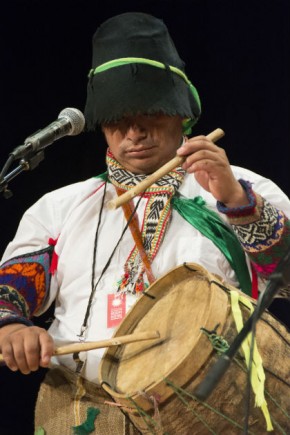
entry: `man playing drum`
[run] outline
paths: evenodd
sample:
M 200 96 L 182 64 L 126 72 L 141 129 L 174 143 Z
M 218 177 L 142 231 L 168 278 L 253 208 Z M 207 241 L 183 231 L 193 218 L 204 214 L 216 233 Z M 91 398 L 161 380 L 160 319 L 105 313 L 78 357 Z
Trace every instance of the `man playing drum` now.
M 98 366 L 103 354 L 103 349 L 61 356 L 53 355 L 56 344 L 109 339 L 129 309 L 148 286 L 173 268 L 185 262 L 195 262 L 251 296 L 257 297 L 259 282 L 260 290 L 290 245 L 289 227 L 290 201 L 274 183 L 251 171 L 230 165 L 225 152 L 207 136 L 190 136 L 192 128 L 199 118 L 201 111 L 198 93 L 185 74 L 184 66 L 163 22 L 149 15 L 140 13 L 126 13 L 107 20 L 97 30 L 93 39 L 93 63 L 89 76 L 85 114 L 87 130 L 94 131 L 101 127 L 108 145 L 106 157 L 107 172 L 91 179 L 61 188 L 44 196 L 24 214 L 15 237 L 4 253 L 1 270 L 1 317 L 0 346 L 5 363 L 12 370 L 27 374 L 41 367 L 51 367 L 39 393 L 35 424 L 48 434 L 70 434 L 90 418 L 94 427 L 86 433 L 103 434 L 132 434 L 138 432 L 117 408 L 103 403 L 108 398 L 99 385 Z M 115 197 L 133 188 L 176 156 L 184 157 L 184 163 L 168 172 L 127 203 L 113 211 L 108 205 Z M 55 302 L 54 321 L 48 331 L 33 325 L 31 318 L 43 313 Z

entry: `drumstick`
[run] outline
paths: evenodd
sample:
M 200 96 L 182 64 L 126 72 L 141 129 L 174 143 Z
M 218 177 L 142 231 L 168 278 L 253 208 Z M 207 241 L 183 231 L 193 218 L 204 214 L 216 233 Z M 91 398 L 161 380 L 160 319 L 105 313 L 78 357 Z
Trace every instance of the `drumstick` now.
M 117 337 L 109 339 L 92 342 L 73 343 L 55 348 L 53 355 L 63 355 L 77 352 L 81 352 L 96 349 L 103 348 L 136 342 L 160 338 L 160 335 L 158 331 L 150 331 L 148 332 L 141 332 Z M 3 357 L 0 353 L 0 361 L 3 361 Z
M 143 192 L 156 181 L 174 169 L 182 164 L 185 160 L 187 156 L 175 156 L 175 157 L 149 176 L 144 180 L 134 187 L 117 198 L 108 202 L 107 207 L 110 209 L 115 209 L 117 208 L 139 194 L 139 193 Z M 218 140 L 223 137 L 225 133 L 222 129 L 218 128 L 217 129 L 208 134 L 206 137 L 214 142 Z

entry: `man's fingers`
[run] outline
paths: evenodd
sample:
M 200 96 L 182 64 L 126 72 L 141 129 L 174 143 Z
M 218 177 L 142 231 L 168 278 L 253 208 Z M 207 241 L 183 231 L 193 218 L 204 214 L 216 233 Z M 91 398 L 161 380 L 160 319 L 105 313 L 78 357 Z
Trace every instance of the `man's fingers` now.
M 18 366 L 16 361 L 14 357 L 14 354 L 12 345 L 9 343 L 5 344 L 7 345 L 2 346 L 2 353 L 5 363 L 9 369 L 13 371 L 17 371 L 18 370 Z
M 29 374 L 31 370 L 30 369 L 27 362 L 25 353 L 23 351 L 23 342 L 22 337 L 16 337 L 13 342 L 8 342 L 3 345 L 2 350 L 3 356 L 6 364 L 13 372 L 18 370 L 25 374 Z
M 220 148 L 204 136 L 197 136 L 199 137 L 192 138 L 186 141 L 185 141 L 183 145 L 177 149 L 177 154 L 182 156 L 189 155 L 193 153 L 195 153 L 201 150 L 211 150 L 209 151 L 217 152 Z
M 40 334 L 39 338 L 41 351 L 40 358 L 40 364 L 42 367 L 46 367 L 49 365 L 52 354 L 53 356 L 54 348 L 54 343 L 52 338 L 45 330 L 45 334 Z
M 24 374 L 28 374 L 32 371 L 36 371 L 40 366 L 45 367 L 49 366 L 50 359 L 54 349 L 54 344 L 52 339 L 45 329 L 37 327 L 27 327 L 11 333 L 3 340 L 2 347 L 2 352 L 6 365 L 13 371 L 19 370 Z

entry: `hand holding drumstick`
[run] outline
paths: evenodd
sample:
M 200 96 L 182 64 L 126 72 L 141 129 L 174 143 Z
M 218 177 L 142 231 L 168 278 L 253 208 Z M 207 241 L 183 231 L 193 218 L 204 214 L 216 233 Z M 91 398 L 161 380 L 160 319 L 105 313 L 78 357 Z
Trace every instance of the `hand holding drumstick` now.
M 24 348 L 25 339 L 27 343 L 27 346 L 31 346 L 32 343 L 38 336 L 39 345 L 42 344 L 41 352 L 35 352 L 35 357 L 33 358 L 27 354 L 17 351 L 17 348 L 12 352 L 6 356 L 5 361 L 8 367 L 14 371 L 18 369 L 24 374 L 27 374 L 38 369 L 40 367 L 47 367 L 50 361 L 51 355 L 63 355 L 78 352 L 83 352 L 91 350 L 113 346 L 117 346 L 129 343 L 138 342 L 148 340 L 157 339 L 161 337 L 158 331 L 140 332 L 112 338 L 95 342 L 91 342 L 73 343 L 55 348 L 51 338 L 47 332 L 47 331 L 37 327 L 29 327 L 22 325 L 13 325 L 19 327 L 13 328 L 15 332 L 18 331 L 15 338 L 19 340 L 19 351 L 21 348 L 20 343 L 22 342 Z M 4 357 L 0 353 L 0 362 L 4 361 Z M 28 345 L 29 339 L 31 343 Z M 19 361 L 16 359 L 18 355 Z

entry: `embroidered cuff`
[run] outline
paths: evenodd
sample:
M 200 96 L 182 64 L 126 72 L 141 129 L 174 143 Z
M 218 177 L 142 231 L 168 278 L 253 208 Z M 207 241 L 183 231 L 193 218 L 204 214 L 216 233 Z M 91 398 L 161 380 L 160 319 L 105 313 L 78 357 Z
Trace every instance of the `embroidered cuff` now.
M 19 317 L 11 313 L 6 313 L 0 312 L 0 328 L 4 326 L 9 324 L 13 324 L 17 323 L 19 324 L 23 324 L 27 326 L 33 326 L 33 322 L 28 319 L 21 317 Z
M 30 326 L 34 324 L 29 320 L 29 309 L 24 299 L 15 288 L 7 285 L 0 285 L 0 327 L 8 324 L 15 323 L 21 323 Z
M 251 183 L 242 179 L 238 179 L 239 183 L 241 184 L 243 188 L 246 193 L 248 201 L 248 204 L 243 206 L 231 208 L 226 207 L 225 204 L 224 204 L 219 201 L 217 201 L 217 207 L 218 211 L 222 213 L 228 215 L 226 216 L 230 218 L 232 217 L 234 218 L 247 216 L 252 215 L 255 213 L 256 206 L 257 204 L 257 198 L 252 188 Z
M 290 223 L 289 221 L 283 212 L 278 210 L 265 200 L 260 220 L 249 224 L 241 225 L 232 225 L 233 229 L 245 251 L 246 251 L 259 275 L 267 279 L 274 270 L 281 259 L 289 249 L 290 243 Z

